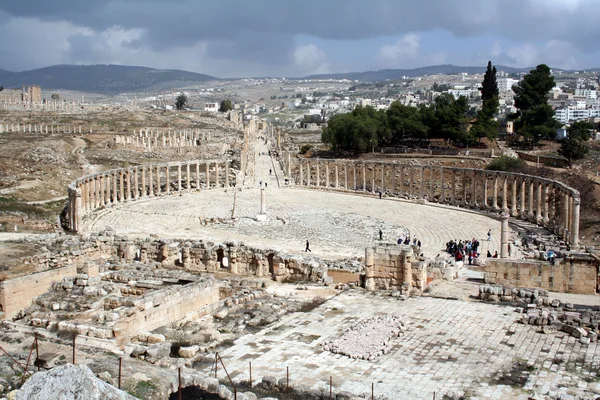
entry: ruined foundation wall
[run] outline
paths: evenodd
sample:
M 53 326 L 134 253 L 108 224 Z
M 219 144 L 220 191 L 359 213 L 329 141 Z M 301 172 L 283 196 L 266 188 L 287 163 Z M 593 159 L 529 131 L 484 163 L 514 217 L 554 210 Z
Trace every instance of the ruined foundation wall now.
M 21 310 L 31 305 L 34 298 L 48 291 L 54 283 L 59 282 L 65 277 L 77 275 L 77 268 L 75 263 L 67 266 L 46 271 L 22 277 L 0 282 L 0 305 L 3 309 L 5 318 L 9 318 L 14 316 Z
M 595 294 L 597 290 L 597 282 L 598 261 L 584 254 L 578 254 L 564 259 L 557 259 L 554 266 L 549 262 L 543 261 L 492 259 L 487 260 L 485 268 L 485 283 L 498 284 L 514 287 L 540 288 L 552 291 L 581 294 Z
M 219 288 L 213 280 L 185 285 L 186 286 L 162 290 L 154 294 L 151 299 L 145 299 L 144 303 L 138 306 L 135 313 L 127 317 L 119 318 L 118 323 L 113 327 L 113 331 L 128 337 L 134 336 L 141 332 L 150 332 L 160 327 L 165 326 L 182 319 L 188 314 L 197 311 L 203 307 L 211 304 L 218 303 L 219 299 Z

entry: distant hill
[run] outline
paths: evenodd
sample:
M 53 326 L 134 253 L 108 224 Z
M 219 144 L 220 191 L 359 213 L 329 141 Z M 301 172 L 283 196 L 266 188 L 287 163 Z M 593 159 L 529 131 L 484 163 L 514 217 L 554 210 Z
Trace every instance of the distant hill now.
M 164 70 L 132 66 L 106 65 L 57 65 L 28 71 L 14 72 L 0 70 L 0 85 L 6 88 L 14 88 L 29 84 L 39 85 L 44 89 L 58 89 L 111 94 L 126 92 L 138 92 L 160 87 L 161 89 L 174 88 L 199 82 L 204 82 L 219 79 L 208 75 L 179 70 Z
M 477 67 L 464 67 L 447 64 L 442 65 L 422 67 L 411 69 L 388 69 L 373 71 L 346 73 L 340 73 L 312 75 L 305 77 L 305 79 L 342 79 L 357 80 L 361 82 L 375 82 L 389 80 L 396 80 L 400 79 L 404 76 L 409 77 L 416 77 L 428 75 L 468 73 L 469 74 L 484 73 L 487 66 Z M 497 70 L 511 73 L 528 72 L 535 68 L 517 68 L 502 66 L 496 66 Z

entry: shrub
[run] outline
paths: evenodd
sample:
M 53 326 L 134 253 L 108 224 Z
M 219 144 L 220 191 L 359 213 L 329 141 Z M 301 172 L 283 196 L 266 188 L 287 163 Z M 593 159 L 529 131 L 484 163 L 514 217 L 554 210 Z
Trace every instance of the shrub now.
M 313 146 L 309 144 L 304 144 L 306 145 L 301 146 L 299 150 L 300 155 L 301 154 L 305 154 L 310 150 L 314 147 Z
M 503 156 L 496 158 L 491 163 L 486 166 L 486 170 L 498 171 L 515 172 L 522 172 L 526 167 L 526 163 L 521 159 L 503 155 Z

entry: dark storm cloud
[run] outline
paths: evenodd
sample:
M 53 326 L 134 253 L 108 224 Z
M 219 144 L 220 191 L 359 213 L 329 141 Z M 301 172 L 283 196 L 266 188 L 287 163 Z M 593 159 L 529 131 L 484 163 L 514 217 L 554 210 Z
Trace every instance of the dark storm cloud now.
M 583 54 L 600 50 L 597 29 L 600 12 L 597 0 L 304 0 L 225 0 L 213 1 L 189 0 L 4 0 L 0 2 L 0 34 L 16 34 L 12 41 L 0 47 L 0 59 L 10 55 L 10 62 L 1 65 L 14 67 L 40 58 L 31 57 L 19 59 L 18 51 L 29 46 L 52 56 L 44 61 L 46 65 L 53 60 L 87 63 L 108 61 L 146 63 L 182 67 L 195 61 L 198 68 L 213 65 L 212 61 L 246 61 L 259 69 L 261 64 L 270 71 L 287 64 L 308 65 L 297 61 L 300 55 L 327 63 L 329 58 L 342 57 L 341 51 L 332 46 L 324 53 L 317 47 L 298 52 L 297 35 L 325 40 L 372 40 L 374 44 L 378 38 L 388 38 L 394 43 L 403 35 L 437 31 L 436 51 L 457 54 L 468 47 L 470 38 L 489 36 L 491 41 L 505 41 L 499 56 L 512 64 L 531 61 L 524 50 L 516 47 L 527 44 L 538 46 L 539 57 L 543 57 L 544 43 L 551 41 L 559 42 L 561 49 L 576 49 Z M 19 36 L 33 20 L 45 24 L 46 31 L 33 29 L 25 39 Z M 454 48 L 444 47 L 448 34 L 463 40 L 454 41 Z M 160 59 L 163 54 L 179 57 L 172 60 Z M 422 54 L 417 42 L 416 54 L 419 60 Z M 206 64 L 196 60 L 206 56 Z M 33 41 L 32 34 L 37 34 L 39 39 Z M 188 56 L 184 49 L 193 49 Z M 484 49 L 472 50 L 471 55 Z M 374 48 L 371 57 L 379 51 Z M 367 61 L 360 67 L 368 67 Z M 400 51 L 392 54 L 406 54 Z

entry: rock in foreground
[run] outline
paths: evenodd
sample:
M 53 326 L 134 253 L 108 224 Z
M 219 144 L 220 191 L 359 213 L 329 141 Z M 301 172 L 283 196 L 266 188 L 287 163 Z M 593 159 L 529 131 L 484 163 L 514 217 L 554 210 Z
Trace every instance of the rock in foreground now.
M 16 393 L 15 400 L 45 400 L 49 399 L 62 400 L 135 400 L 136 398 L 97 378 L 91 370 L 86 365 L 77 365 L 67 364 L 45 372 L 39 372 L 34 374 Z

